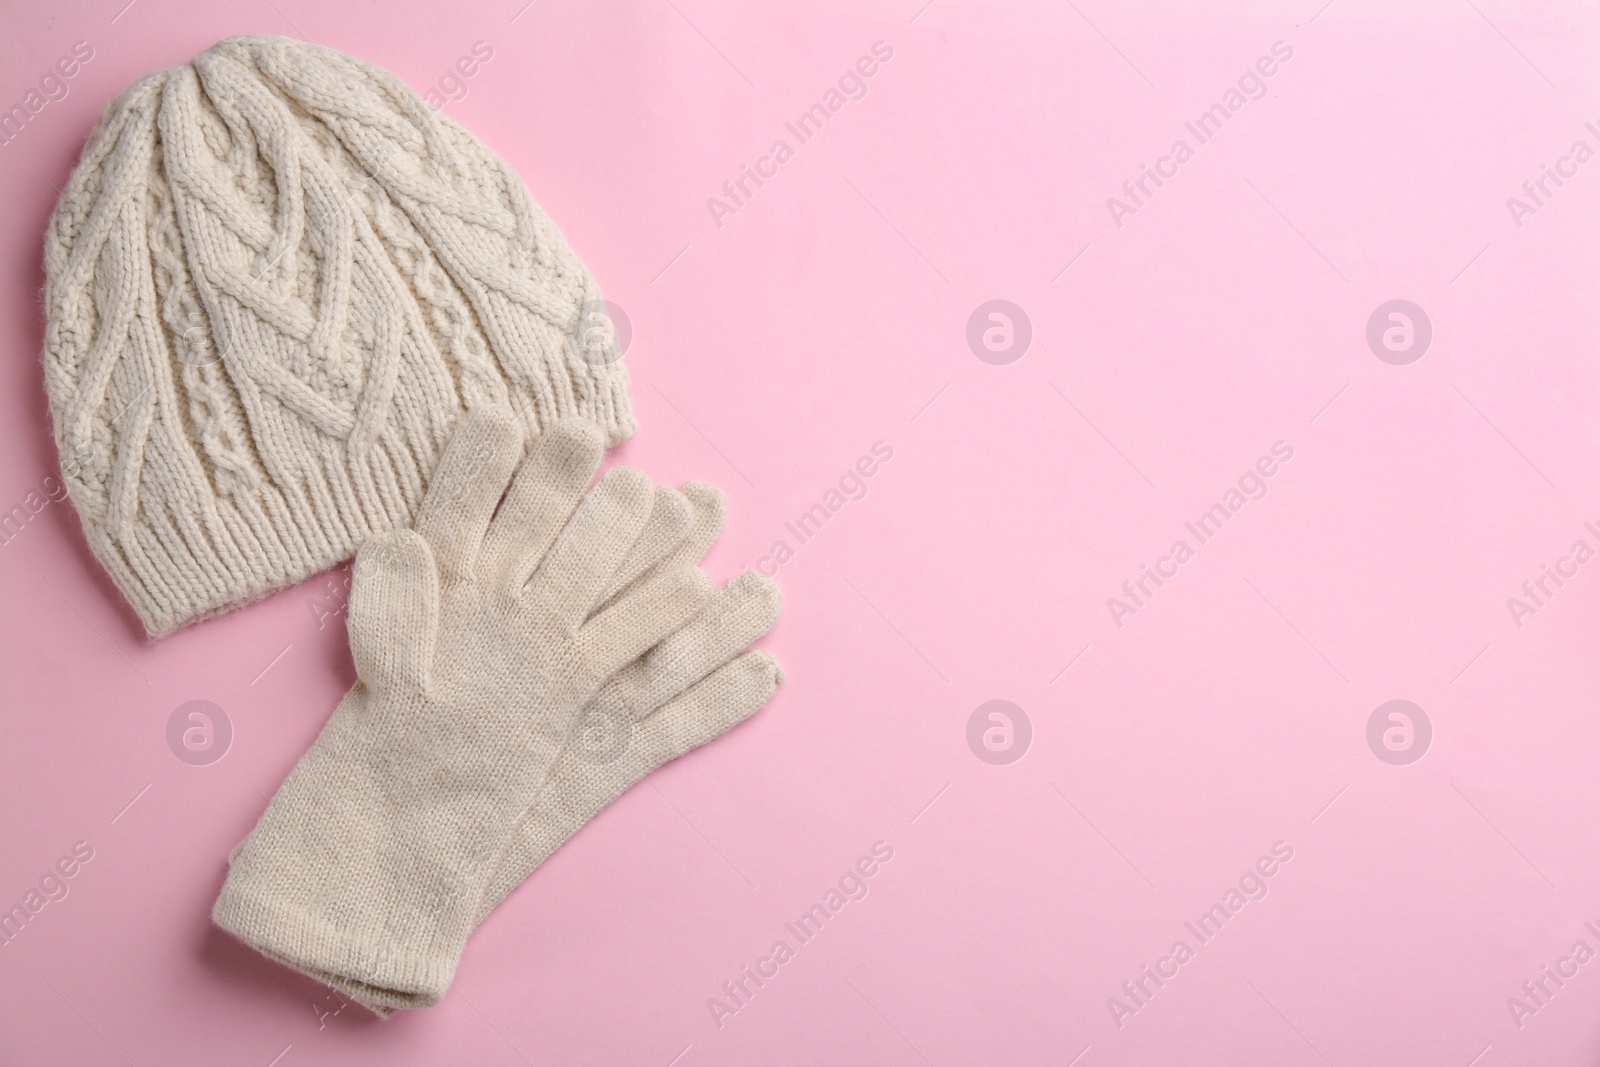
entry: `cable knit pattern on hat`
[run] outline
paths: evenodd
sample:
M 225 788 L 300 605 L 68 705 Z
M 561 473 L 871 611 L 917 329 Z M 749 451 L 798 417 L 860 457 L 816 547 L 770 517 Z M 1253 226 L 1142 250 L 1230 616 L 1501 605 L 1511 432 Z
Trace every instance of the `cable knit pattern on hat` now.
M 595 422 L 612 445 L 635 432 L 625 370 L 574 342 L 579 315 L 601 298 L 593 279 L 505 161 L 387 72 L 337 51 L 279 36 L 226 39 L 182 66 L 140 79 L 106 108 L 58 204 L 47 233 L 45 374 L 63 474 L 92 548 L 154 637 L 250 601 L 349 558 L 368 535 L 410 522 L 456 418 L 465 410 L 507 403 L 533 433 L 574 414 Z

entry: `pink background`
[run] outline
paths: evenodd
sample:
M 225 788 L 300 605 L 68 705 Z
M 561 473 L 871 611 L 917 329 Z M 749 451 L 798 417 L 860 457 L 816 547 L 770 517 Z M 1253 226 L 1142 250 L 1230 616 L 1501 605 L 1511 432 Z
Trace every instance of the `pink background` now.
M 79 840 L 95 855 L 0 955 L 0 1063 L 32 1064 L 582 1063 L 587 1064 L 1584 1064 L 1600 1056 L 1600 960 L 1517 1020 L 1506 1002 L 1600 928 L 1600 560 L 1587 563 L 1519 627 L 1506 602 L 1600 523 L 1599 159 L 1517 226 L 1505 202 L 1600 121 L 1599 13 L 1577 0 L 1518 7 L 1503 0 L 974 4 L 953 0 L 760 6 L 657 0 L 583 7 L 563 0 L 329 5 L 297 0 L 7 3 L 0 52 L 0 105 L 14 104 L 80 39 L 95 57 L 0 153 L 0 510 L 55 484 L 40 367 L 41 230 L 94 117 L 124 83 L 235 33 L 300 34 L 382 64 L 425 92 L 480 40 L 494 53 L 446 109 L 512 162 L 635 327 L 629 363 L 641 434 L 618 454 L 662 481 L 705 478 L 727 489 L 732 519 L 709 565 L 725 578 L 787 540 L 786 616 L 768 642 L 790 672 L 781 694 L 748 725 L 642 783 L 565 846 L 478 932 L 444 1003 L 384 1023 L 220 935 L 207 920 L 226 860 L 353 677 L 330 577 L 149 646 L 84 545 L 69 504 L 48 503 L 0 547 L 0 906 L 15 903 Z M 1266 87 L 1119 229 L 1106 205 L 1279 40 L 1294 50 Z M 1294 457 L 1120 629 L 1106 602 L 1169 546 L 1279 440 Z M 1364 339 L 1372 310 L 1397 297 L 1417 302 L 1433 322 L 1432 348 L 1408 366 L 1380 362 Z M 191 767 L 167 748 L 167 717 L 193 698 L 223 707 L 235 734 L 220 762 Z M 1433 724 L 1432 746 L 1409 766 L 1380 761 L 1365 739 L 1373 709 L 1397 697 L 1417 702 Z M 980 362 L 964 338 L 974 308 L 999 297 L 1025 309 L 1034 340 L 1009 366 Z M 968 716 L 992 698 L 1019 704 L 1034 732 L 1024 759 L 995 767 L 968 748 Z M 894 859 L 806 946 L 784 930 L 880 840 Z M 783 130 L 880 40 L 894 55 L 807 145 Z M 785 530 L 880 440 L 894 457 L 804 546 Z M 1209 944 L 1185 930 L 1281 840 L 1294 854 Z M 782 137 L 796 155 L 719 229 L 705 201 Z M 797 954 L 719 1028 L 707 1002 L 783 937 Z M 1120 1027 L 1107 1002 L 1182 938 L 1195 954 Z

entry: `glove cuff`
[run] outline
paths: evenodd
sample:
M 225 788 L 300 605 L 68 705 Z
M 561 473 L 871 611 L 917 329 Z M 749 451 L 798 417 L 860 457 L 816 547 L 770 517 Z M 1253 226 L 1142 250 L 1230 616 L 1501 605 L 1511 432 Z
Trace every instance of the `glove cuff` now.
M 438 1002 L 450 986 L 460 952 L 422 938 L 415 944 L 399 943 L 379 925 L 342 923 L 326 909 L 311 908 L 271 880 L 244 875 L 236 868 L 231 871 L 212 912 L 214 923 L 268 957 L 349 994 L 369 1007 L 406 1008 L 426 1007 Z
M 464 947 L 481 888 L 470 875 L 475 865 L 449 845 L 470 848 L 464 839 L 427 822 L 438 810 L 385 789 L 374 747 L 384 749 L 373 719 L 406 713 L 406 708 L 383 707 L 383 702 L 359 684 L 347 693 L 314 744 L 293 770 L 245 841 L 231 855 L 229 872 L 212 912 L 216 925 L 271 958 L 334 987 L 361 989 L 361 1001 L 418 1008 L 436 1003 L 447 990 Z

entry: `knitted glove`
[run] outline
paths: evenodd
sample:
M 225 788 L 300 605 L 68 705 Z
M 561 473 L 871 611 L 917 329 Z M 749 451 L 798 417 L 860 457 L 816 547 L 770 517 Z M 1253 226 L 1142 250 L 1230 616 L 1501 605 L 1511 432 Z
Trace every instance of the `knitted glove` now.
M 721 588 L 698 618 L 612 678 L 589 706 L 535 804 L 513 836 L 480 903 L 475 925 L 559 846 L 615 798 L 660 765 L 714 739 L 762 707 L 783 677 L 774 657 L 762 650 L 737 655 L 771 628 L 781 608 L 776 586 L 763 575 L 748 573 Z M 722 530 L 725 507 L 718 489 L 691 481 L 678 492 L 660 487 L 649 522 L 615 584 L 613 596 L 647 578 L 700 560 Z M 306 972 L 383 1017 L 395 1011 L 388 998 L 374 999 L 365 987 L 348 983 L 336 975 Z
M 603 452 L 602 436 L 588 423 L 564 420 L 538 439 L 505 492 L 522 447 L 521 426 L 508 411 L 496 409 L 462 416 L 418 515 L 417 528 L 378 535 L 361 548 L 355 569 L 349 624 L 352 653 L 362 684 L 348 694 L 236 853 L 212 916 L 217 924 L 268 955 L 307 973 L 330 977 L 376 1004 L 407 1008 L 435 1003 L 445 992 L 500 858 L 590 704 L 608 678 L 698 616 L 712 592 L 706 575 L 691 566 L 652 571 L 633 550 L 646 533 L 659 496 L 639 472 L 615 467 L 584 497 Z

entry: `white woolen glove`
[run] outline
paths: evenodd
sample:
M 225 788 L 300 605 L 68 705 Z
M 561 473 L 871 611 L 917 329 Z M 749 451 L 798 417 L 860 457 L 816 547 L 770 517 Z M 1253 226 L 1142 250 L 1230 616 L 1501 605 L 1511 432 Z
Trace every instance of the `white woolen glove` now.
M 462 415 L 418 515 L 417 528 L 376 536 L 361 548 L 355 568 L 349 622 L 352 653 L 362 684 L 348 694 L 235 854 L 212 917 L 219 926 L 277 960 L 360 993 L 370 1003 L 392 1007 L 428 1006 L 443 996 L 501 858 L 593 699 L 611 676 L 698 616 L 713 591 L 705 573 L 687 565 L 643 573 L 618 592 L 659 498 L 643 474 L 614 467 L 584 496 L 604 451 L 600 432 L 581 420 L 562 421 L 535 441 L 507 494 L 506 484 L 523 453 L 520 423 L 505 409 Z
M 751 571 L 723 586 L 695 620 L 615 675 L 591 702 L 536 801 L 501 856 L 478 907 L 478 923 L 557 848 L 613 800 L 658 767 L 722 735 L 764 705 L 782 680 L 782 671 L 769 652 L 745 650 L 775 624 L 782 603 L 774 582 Z M 724 510 L 720 492 L 709 486 L 688 482 L 681 491 L 694 510 L 689 534 L 670 547 L 670 532 L 636 545 L 634 569 L 645 568 L 641 580 L 702 558 L 721 530 Z M 394 1007 L 331 975 L 312 975 L 380 1015 L 390 1015 Z

